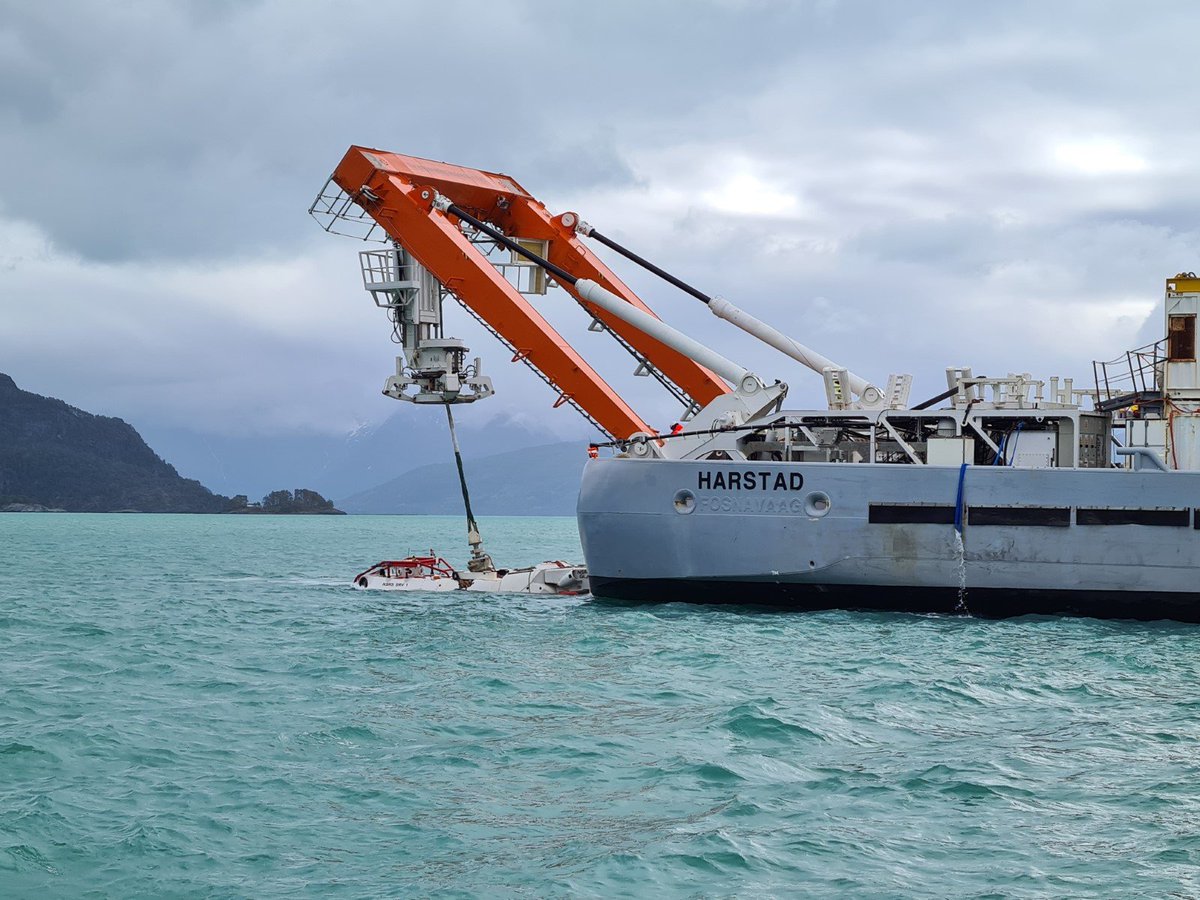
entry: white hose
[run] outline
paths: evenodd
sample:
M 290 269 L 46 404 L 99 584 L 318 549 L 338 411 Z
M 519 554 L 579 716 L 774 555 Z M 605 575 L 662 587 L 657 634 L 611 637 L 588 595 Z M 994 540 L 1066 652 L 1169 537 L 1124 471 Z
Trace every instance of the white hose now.
M 723 298 L 713 297 L 708 305 L 712 313 L 736 326 L 820 374 L 827 368 L 842 368 L 826 357 L 801 344 Z M 853 373 L 848 373 L 849 387 L 856 396 L 862 397 L 865 391 L 872 386 L 867 380 Z
M 574 286 L 581 298 L 605 310 L 627 322 L 646 334 L 715 373 L 736 387 L 741 386 L 744 379 L 751 374 L 748 370 L 680 332 L 656 317 L 645 312 L 613 294 L 595 282 L 585 279 L 579 279 Z

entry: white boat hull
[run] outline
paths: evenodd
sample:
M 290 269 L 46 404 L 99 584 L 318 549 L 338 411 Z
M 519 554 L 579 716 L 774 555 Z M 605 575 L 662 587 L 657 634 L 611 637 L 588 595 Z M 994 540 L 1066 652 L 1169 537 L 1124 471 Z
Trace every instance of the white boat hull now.
M 355 583 L 358 588 L 366 590 L 400 591 L 413 592 L 447 592 L 463 589 L 455 578 L 417 576 L 401 578 L 387 578 L 380 576 L 361 576 Z
M 588 593 L 587 569 L 557 561 L 545 562 L 529 567 L 480 573 L 460 573 L 453 570 L 442 560 L 430 557 L 379 564 L 355 577 L 354 586 L 362 590 L 441 593 L 459 590 L 480 593 L 513 593 L 574 596 Z

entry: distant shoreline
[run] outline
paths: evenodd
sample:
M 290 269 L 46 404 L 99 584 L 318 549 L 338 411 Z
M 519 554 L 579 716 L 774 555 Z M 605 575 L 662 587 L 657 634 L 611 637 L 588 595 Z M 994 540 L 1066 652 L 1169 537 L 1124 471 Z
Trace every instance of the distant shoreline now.
M 141 514 L 162 515 L 163 511 L 148 511 L 133 509 L 71 511 L 66 509 L 33 504 L 11 503 L 0 507 L 0 513 L 67 513 L 72 512 L 86 514 Z M 277 516 L 348 515 L 344 511 L 335 509 L 274 511 L 251 508 L 211 512 L 175 512 L 166 514 L 195 515 L 256 515 Z
M 251 515 L 348 515 L 344 511 L 333 508 L 310 510 L 283 510 L 277 511 L 250 507 L 226 510 L 219 514 Z

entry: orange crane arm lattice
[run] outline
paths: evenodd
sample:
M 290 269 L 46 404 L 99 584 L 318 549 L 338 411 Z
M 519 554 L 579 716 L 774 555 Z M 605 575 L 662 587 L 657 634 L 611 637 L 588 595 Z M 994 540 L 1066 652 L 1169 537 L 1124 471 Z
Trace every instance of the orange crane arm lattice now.
M 332 180 L 394 240 L 400 243 L 430 272 L 568 398 L 616 438 L 625 438 L 639 431 L 654 432 L 502 274 L 479 253 L 451 218 L 433 206 L 438 193 L 473 215 L 521 238 L 547 241 L 548 260 L 580 278 L 591 279 L 647 313 L 653 312 L 578 240 L 561 216 L 552 217 L 545 207 L 511 178 L 498 174 L 353 146 L 333 172 Z M 702 406 L 730 389 L 717 375 L 613 315 L 583 302 L 583 306 Z M 577 297 L 572 285 L 561 285 Z

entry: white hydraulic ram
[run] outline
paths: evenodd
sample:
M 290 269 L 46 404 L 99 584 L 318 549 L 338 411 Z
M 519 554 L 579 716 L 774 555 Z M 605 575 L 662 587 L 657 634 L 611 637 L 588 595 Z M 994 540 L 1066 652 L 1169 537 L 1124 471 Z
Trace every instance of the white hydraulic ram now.
M 827 369 L 843 369 L 837 363 L 789 337 L 777 329 L 722 298 L 709 296 L 598 232 L 585 222 L 579 221 L 576 232 L 594 239 L 705 303 L 711 312 L 823 376 Z M 847 372 L 847 383 L 852 393 L 869 405 L 877 404 L 882 396 L 881 391 L 866 379 L 852 372 Z M 724 377 L 728 377 L 712 366 L 707 366 Z
M 628 322 L 646 334 L 697 362 L 736 386 L 741 386 L 746 378 L 757 378 L 743 367 L 675 329 L 661 320 L 618 297 L 597 283 L 587 279 L 577 279 L 573 285 L 581 298 Z

